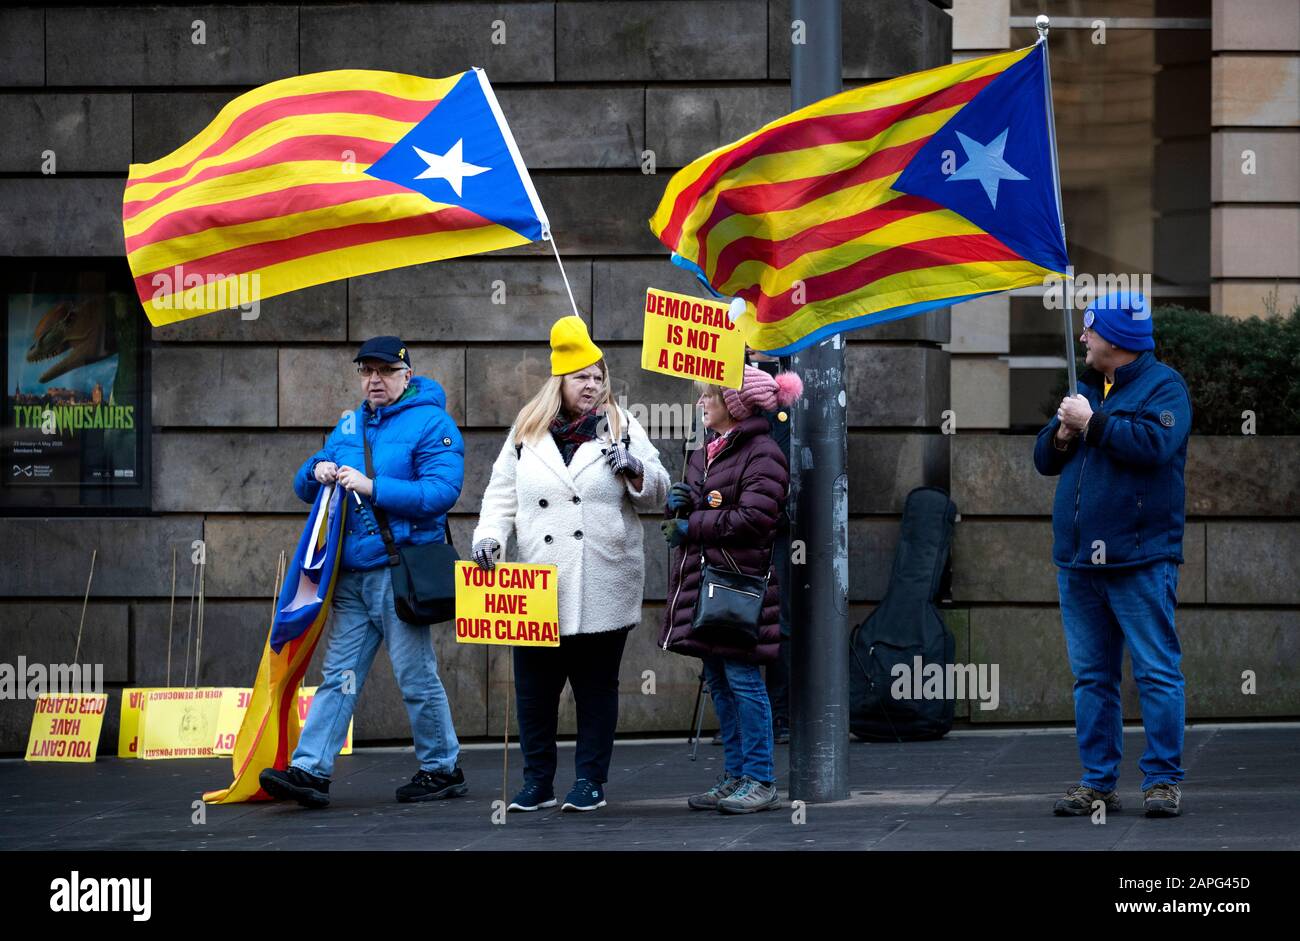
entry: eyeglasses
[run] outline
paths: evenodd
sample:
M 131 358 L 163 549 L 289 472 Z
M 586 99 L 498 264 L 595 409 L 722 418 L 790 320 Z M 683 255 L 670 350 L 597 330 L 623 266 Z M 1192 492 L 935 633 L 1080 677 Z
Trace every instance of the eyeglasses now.
M 366 366 L 362 364 L 358 364 L 356 370 L 358 375 L 368 379 L 377 374 L 381 379 L 386 379 L 391 378 L 404 370 L 408 367 L 402 366 L 374 367 Z

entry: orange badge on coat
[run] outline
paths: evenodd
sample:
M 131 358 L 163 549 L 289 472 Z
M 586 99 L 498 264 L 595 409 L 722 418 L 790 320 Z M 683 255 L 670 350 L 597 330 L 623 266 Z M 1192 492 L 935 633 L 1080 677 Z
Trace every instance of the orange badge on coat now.
M 722 504 L 722 497 L 721 492 L 715 489 L 710 491 L 706 497 L 708 504 L 711 508 L 716 508 Z

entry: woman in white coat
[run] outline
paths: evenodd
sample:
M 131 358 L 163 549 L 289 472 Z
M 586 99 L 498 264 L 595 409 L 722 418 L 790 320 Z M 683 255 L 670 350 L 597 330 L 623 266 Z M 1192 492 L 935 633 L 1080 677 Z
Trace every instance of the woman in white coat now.
M 524 785 L 509 806 L 510 811 L 532 811 L 555 806 L 556 741 L 559 700 L 566 681 L 572 686 L 577 712 L 576 779 L 562 809 L 588 812 L 603 806 L 617 720 L 619 667 L 628 631 L 640 622 L 645 570 L 642 526 L 636 512 L 661 512 L 670 480 L 640 423 L 615 405 L 606 363 L 579 316 L 559 319 L 551 330 L 552 375 L 519 414 L 495 462 L 473 538 L 473 561 L 488 570 L 513 535 L 517 543 L 516 562 L 554 564 L 558 567 L 559 647 L 513 647 L 517 712 L 524 763 Z

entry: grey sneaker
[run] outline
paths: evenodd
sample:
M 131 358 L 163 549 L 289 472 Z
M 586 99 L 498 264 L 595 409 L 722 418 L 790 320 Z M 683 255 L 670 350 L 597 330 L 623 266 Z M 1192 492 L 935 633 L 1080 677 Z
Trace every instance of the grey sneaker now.
M 1170 782 L 1159 783 L 1144 791 L 1144 809 L 1147 817 L 1175 817 L 1180 815 L 1181 790 L 1178 784 Z
M 748 776 L 744 776 L 733 793 L 718 801 L 717 808 L 721 813 L 742 814 L 774 809 L 782 806 L 775 784 L 766 785 Z
M 691 796 L 688 800 L 688 805 L 691 810 L 716 810 L 720 800 L 729 796 L 741 785 L 742 778 L 722 774 L 718 779 L 716 783 L 704 793 Z
M 1053 813 L 1058 816 L 1082 816 L 1091 814 L 1093 803 L 1098 800 L 1103 801 L 1108 812 L 1122 810 L 1122 805 L 1116 791 L 1105 793 L 1077 783 L 1068 789 L 1065 796 L 1054 803 Z

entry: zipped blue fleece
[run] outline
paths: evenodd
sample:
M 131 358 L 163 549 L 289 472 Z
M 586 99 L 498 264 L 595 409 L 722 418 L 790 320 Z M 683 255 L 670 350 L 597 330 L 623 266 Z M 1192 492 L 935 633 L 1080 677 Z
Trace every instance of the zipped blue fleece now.
M 1185 510 L 1184 472 L 1192 414 L 1189 392 L 1181 375 L 1148 352 L 1115 371 L 1115 382 L 1108 396 L 1102 397 L 1104 376 L 1091 370 L 1079 378 L 1079 390 L 1088 400 L 1094 412 L 1084 435 L 1075 437 L 1064 452 L 1052 443 L 1060 422 L 1055 417 L 1039 432 L 1033 456 L 1037 471 L 1046 476 L 1059 476 L 1053 508 L 1053 559 L 1059 567 L 1074 569 L 1124 569 L 1166 559 L 1181 563 Z
M 460 496 L 464 473 L 464 444 L 459 430 L 445 410 L 446 396 L 441 386 L 429 377 L 412 376 L 407 394 L 392 404 L 372 410 L 368 403 L 341 418 L 320 450 L 306 460 L 294 478 L 294 490 L 301 500 L 312 504 L 321 485 L 312 474 L 316 464 L 324 460 L 366 472 L 362 430 L 370 443 L 375 472 L 373 498 L 363 498 L 360 508 L 350 494 L 341 566 L 354 571 L 374 569 L 389 563 L 371 503 L 385 511 L 396 545 L 444 542 L 444 517 Z

